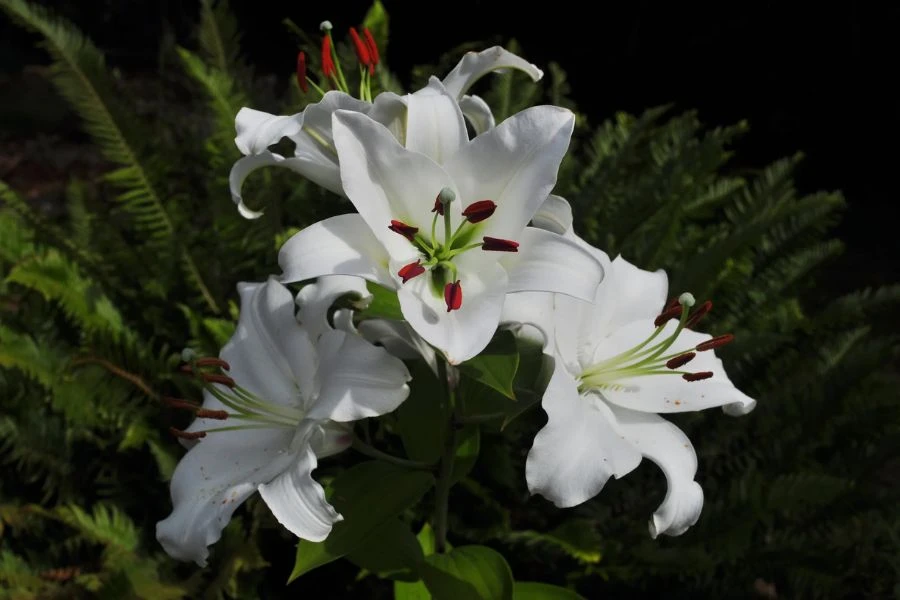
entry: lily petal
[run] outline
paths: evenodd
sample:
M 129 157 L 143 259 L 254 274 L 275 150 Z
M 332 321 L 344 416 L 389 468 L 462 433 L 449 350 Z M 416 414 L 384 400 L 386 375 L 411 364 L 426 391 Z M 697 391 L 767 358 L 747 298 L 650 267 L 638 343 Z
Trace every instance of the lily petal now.
M 235 333 L 219 354 L 230 366 L 229 375 L 237 384 L 260 397 L 275 403 L 299 407 L 298 388 L 303 399 L 314 395 L 318 361 L 311 341 L 294 317 L 294 300 L 290 291 L 272 278 L 264 283 L 238 283 L 238 290 L 241 300 L 241 310 Z
M 296 298 L 298 309 L 297 319 L 309 333 L 311 340 L 317 340 L 325 332 L 333 328 L 328 320 L 332 305 L 339 299 L 347 295 L 352 295 L 358 300 L 354 301 L 361 307 L 367 306 L 373 297 L 367 289 L 365 280 L 359 277 L 340 275 L 319 277 L 316 282 L 305 286 L 300 290 Z
M 556 184 L 558 168 L 567 149 L 574 125 L 574 115 L 566 109 L 548 106 L 539 106 L 527 109 L 507 119 L 492 129 L 474 138 L 443 166 L 455 183 L 463 204 L 487 198 L 498 204 L 495 213 L 483 223 L 483 228 L 479 235 L 516 240 Z
M 372 345 L 360 337 L 341 331 L 332 330 L 324 333 L 319 339 L 317 348 L 321 365 L 318 375 L 321 379 L 322 386 L 315 404 L 306 415 L 310 419 L 346 422 L 382 415 L 391 412 L 405 400 L 409 393 L 408 382 L 411 376 L 402 361 L 392 356 L 384 349 Z
M 440 164 L 454 155 L 468 140 L 464 118 L 456 99 L 445 91 L 443 86 L 438 78 L 432 77 L 427 86 L 407 97 L 408 108 L 405 146 L 409 150 L 423 154 Z
M 551 194 L 546 199 L 532 218 L 532 224 L 534 227 L 548 231 L 571 238 L 575 237 L 573 229 L 573 214 L 570 204 L 563 198 L 559 196 Z
M 634 321 L 641 320 L 652 322 L 662 311 L 667 301 L 668 281 L 666 272 L 662 269 L 652 272 L 641 269 L 628 262 L 620 255 L 613 260 L 606 280 L 599 290 L 595 304 L 596 308 L 592 325 L 592 336 L 605 337 L 618 328 Z
M 604 403 L 579 395 L 576 382 L 558 360 L 542 401 L 542 405 L 548 417 L 548 422 L 537 434 L 526 461 L 526 479 L 530 493 L 542 495 L 559 507 L 571 507 L 582 503 L 599 493 L 610 476 L 621 477 L 631 471 L 640 463 L 641 455 L 612 425 L 613 415 Z
M 495 120 L 491 110 L 487 103 L 480 97 L 476 95 L 464 95 L 459 101 L 459 107 L 462 113 L 471 125 L 476 135 L 482 134 L 495 126 Z
M 263 152 L 283 138 L 294 136 L 299 133 L 303 125 L 303 113 L 287 116 L 278 116 L 245 107 L 238 112 L 235 118 L 236 137 L 235 144 L 243 155 L 255 155 Z
M 318 459 L 329 457 L 345 450 L 352 445 L 353 435 L 350 427 L 346 424 L 327 421 L 323 423 L 321 423 L 310 438 L 310 444 Z
M 277 520 L 297 537 L 316 542 L 323 541 L 331 531 L 333 524 L 343 519 L 326 500 L 324 490 L 321 485 L 312 478 L 311 473 L 317 466 L 316 455 L 308 442 L 303 444 L 296 459 L 291 467 L 269 482 L 259 486 L 259 492 Z
M 290 238 L 279 251 L 279 265 L 283 272 L 281 280 L 285 282 L 295 282 L 327 275 L 352 275 L 364 278 L 390 288 L 395 288 L 394 280 L 387 269 L 389 258 L 384 248 L 360 215 L 348 214 L 329 218 L 307 227 Z
M 511 68 L 523 71 L 535 81 L 540 80 L 544 73 L 534 65 L 498 46 L 495 46 L 477 53 L 469 51 L 443 80 L 444 86 L 451 95 L 457 98 L 461 97 L 477 80 L 491 72 L 499 71 Z
M 500 261 L 509 274 L 509 292 L 536 291 L 561 293 L 582 300 L 593 301 L 605 271 L 604 265 L 597 258 L 574 242 L 559 235 L 535 228 L 527 227 L 518 238 L 520 242 L 519 252 L 505 256 Z
M 727 376 L 721 360 L 711 351 L 699 352 L 684 370 L 692 371 L 709 371 L 713 373 L 713 378 L 688 383 L 677 374 L 624 378 L 618 381 L 619 387 L 601 390 L 605 399 L 622 407 L 642 412 L 659 413 L 669 413 L 695 411 L 718 406 L 737 405 L 728 410 L 750 412 L 757 402 L 737 389 Z M 648 337 L 655 328 L 650 320 L 640 320 L 618 329 L 610 336 L 600 341 L 593 359 L 594 363 L 616 355 L 624 349 L 633 347 Z M 672 354 L 689 350 L 701 342 L 709 340 L 711 336 L 683 329 L 676 341 L 666 352 Z M 676 323 L 671 320 L 657 338 L 661 340 L 669 336 L 676 327 Z
M 430 227 L 433 215 L 431 211 L 436 196 L 446 186 L 456 191 L 452 181 L 442 168 L 425 155 L 406 150 L 384 126 L 361 114 L 338 110 L 334 116 L 334 136 L 341 163 L 341 174 L 345 192 L 358 211 L 394 260 L 410 262 L 417 254 L 412 245 L 402 237 L 388 230 L 391 220 L 395 219 L 425 231 Z
M 666 496 L 649 523 L 650 534 L 655 539 L 659 534 L 680 535 L 697 522 L 702 511 L 704 496 L 702 488 L 694 480 L 697 468 L 697 457 L 690 440 L 678 427 L 655 414 L 639 413 L 611 405 L 619 430 L 638 450 L 641 454 L 656 463 L 664 471 L 668 486 Z
M 428 277 L 418 277 L 401 286 L 398 292 L 398 298 L 403 316 L 414 330 L 426 341 L 443 352 L 450 364 L 457 364 L 473 357 L 484 349 L 493 336 L 499 323 L 508 281 L 506 271 L 496 263 L 487 263 L 480 271 L 459 269 L 467 277 L 462 282 L 464 299 L 459 309 L 448 313 L 443 297 L 434 294 Z M 468 255 L 464 254 L 460 258 L 465 259 Z
M 358 329 L 361 336 L 371 343 L 381 345 L 392 355 L 404 360 L 424 360 L 437 374 L 437 356 L 433 347 L 426 343 L 406 322 L 383 319 L 366 319 L 359 324 Z
M 285 167 L 298 172 L 303 173 L 302 161 L 294 159 L 288 159 L 278 154 L 266 150 L 261 153 L 245 156 L 234 163 L 229 175 L 229 183 L 232 199 L 237 206 L 240 213 L 244 218 L 255 219 L 261 217 L 264 212 L 251 209 L 244 204 L 241 193 L 244 181 L 253 171 L 266 166 L 276 166 Z
M 242 432 L 256 434 L 251 437 L 229 435 L 236 432 L 212 433 L 195 445 L 178 464 L 171 480 L 172 513 L 156 525 L 156 536 L 169 555 L 180 560 L 192 560 L 205 567 L 209 553 L 208 547 L 217 541 L 236 508 L 260 486 L 276 477 L 293 463 L 295 456 L 288 450 L 294 432 L 277 429 L 259 429 Z

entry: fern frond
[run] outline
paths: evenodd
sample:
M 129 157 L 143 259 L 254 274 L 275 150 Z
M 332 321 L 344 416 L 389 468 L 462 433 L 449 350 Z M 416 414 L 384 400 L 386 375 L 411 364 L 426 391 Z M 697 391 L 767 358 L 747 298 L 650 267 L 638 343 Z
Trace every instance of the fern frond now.
M 172 219 L 163 202 L 162 186 L 157 181 L 163 169 L 142 156 L 142 143 L 151 137 L 137 127 L 137 120 L 121 109 L 115 101 L 115 89 L 109 78 L 103 55 L 74 25 L 51 14 L 45 9 L 22 0 L 1 0 L 0 6 L 17 21 L 44 37 L 43 44 L 53 58 L 51 80 L 82 119 L 86 130 L 94 139 L 105 157 L 121 167 L 105 176 L 108 181 L 123 191 L 118 197 L 120 207 L 131 216 L 137 233 L 142 235 L 158 250 L 177 248 L 185 264 L 193 264 L 193 259 L 184 247 L 180 246 Z M 194 266 L 190 277 L 210 309 L 218 313 L 217 304 Z
M 199 43 L 204 57 L 207 63 L 224 75 L 232 73 L 238 64 L 240 37 L 237 22 L 229 8 L 227 0 L 200 0 L 200 22 L 198 32 Z

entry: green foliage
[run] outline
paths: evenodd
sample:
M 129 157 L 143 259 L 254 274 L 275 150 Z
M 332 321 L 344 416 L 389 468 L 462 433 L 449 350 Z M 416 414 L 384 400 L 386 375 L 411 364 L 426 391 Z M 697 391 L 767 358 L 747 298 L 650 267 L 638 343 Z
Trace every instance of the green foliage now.
M 359 425 L 368 444 L 421 463 L 413 469 L 380 461 L 360 463 L 352 452 L 322 462 L 316 475 L 344 518 L 325 543 L 299 542 L 293 576 L 303 578 L 284 588 L 296 539 L 283 534 L 261 503 L 250 502 L 227 527 L 204 571 L 168 560 L 154 539 L 154 524 L 170 510 L 166 483 L 182 450 L 164 431 L 188 421 L 161 404 L 161 396 L 199 398 L 198 385 L 177 370 L 182 347 L 213 356 L 231 335 L 237 312 L 235 284 L 277 273 L 276 250 L 292 231 L 348 208 L 340 200 L 282 169 L 261 170 L 246 181 L 246 197 L 266 212 L 252 223 L 239 218 L 228 194 L 228 171 L 235 158 L 233 119 L 240 107 L 274 105 L 272 90 L 241 61 L 237 24 L 223 1 L 202 0 L 195 47 L 173 49 L 175 71 L 152 83 L 161 103 L 150 116 L 138 110 L 132 83 L 111 70 L 100 51 L 71 24 L 24 0 L 0 0 L 3 11 L 39 37 L 51 60 L 49 75 L 108 164 L 107 173 L 96 181 L 71 181 L 57 211 L 44 212 L 0 181 L 0 464 L 0 598 L 225 598 L 294 597 L 298 588 L 325 582 L 337 597 L 455 598 L 698 597 L 752 596 L 760 581 L 788 597 L 890 596 L 898 576 L 896 454 L 900 417 L 897 336 L 886 326 L 900 301 L 900 285 L 852 292 L 828 269 L 844 245 L 829 236 L 846 203 L 839 193 L 802 194 L 793 183 L 799 155 L 753 172 L 733 170 L 729 162 L 747 123 L 708 130 L 694 113 L 672 114 L 664 106 L 636 115 L 618 114 L 596 127 L 581 117 L 556 190 L 572 202 L 577 230 L 593 244 L 648 269 L 666 268 L 673 294 L 686 289 L 716 305 L 703 324 L 712 333 L 734 332 L 738 342 L 720 351 L 731 378 L 760 403 L 755 413 L 736 421 L 713 411 L 673 418 L 695 442 L 706 501 L 699 524 L 681 537 L 650 540 L 644 522 L 663 498 L 666 482 L 652 466 L 639 469 L 578 508 L 562 511 L 539 499 L 525 500 L 524 459 L 544 415 L 537 407 L 548 376 L 547 360 L 533 347 L 500 333 L 488 353 L 460 366 L 456 417 L 439 378 L 422 362 L 411 363 L 411 396 L 394 415 Z M 477 91 L 493 108 L 498 121 L 536 102 L 576 108 L 562 68 L 551 63 L 541 83 L 515 72 L 485 78 Z M 431 510 L 434 475 L 450 452 L 450 552 L 437 552 Z M 396 294 L 370 285 L 375 298 L 359 317 L 400 319 Z M 384 55 L 389 37 L 387 12 L 377 2 L 365 18 Z M 467 46 L 413 72 L 414 82 L 449 70 Z M 397 78 L 381 65 L 375 88 L 398 89 Z M 291 83 L 287 111 L 301 110 L 307 101 Z

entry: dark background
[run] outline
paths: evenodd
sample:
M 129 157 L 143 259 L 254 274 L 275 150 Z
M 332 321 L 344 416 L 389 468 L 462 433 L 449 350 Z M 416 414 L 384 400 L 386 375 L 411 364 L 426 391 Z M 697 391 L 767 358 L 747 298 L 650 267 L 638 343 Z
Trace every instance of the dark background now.
M 562 1 L 543 3 L 468 1 L 415 3 L 385 0 L 391 18 L 390 65 L 403 79 L 414 64 L 435 62 L 443 52 L 463 42 L 479 40 L 498 42 L 513 36 L 522 44 L 524 57 L 543 68 L 552 60 L 566 69 L 578 107 L 596 124 L 620 110 L 637 113 L 651 106 L 672 103 L 676 110 L 698 109 L 701 120 L 712 127 L 747 119 L 752 130 L 737 146 L 734 168 L 755 168 L 800 151 L 807 156 L 797 174 L 800 192 L 840 189 L 850 205 L 836 233 L 847 242 L 847 251 L 833 266 L 835 292 L 896 281 L 897 239 L 895 213 L 897 154 L 896 141 L 900 135 L 900 94 L 897 90 L 900 6 L 869 4 L 865 9 L 848 3 L 810 7 L 772 2 L 734 3 L 703 6 L 637 2 L 617 4 Z M 199 7 L 192 1 L 67 1 L 41 2 L 74 22 L 107 53 L 109 62 L 127 74 L 156 70 L 160 40 L 165 33 L 189 47 Z M 292 72 L 296 54 L 296 44 L 280 21 L 287 16 L 312 33 L 322 19 L 331 19 L 338 34 L 361 21 L 370 1 L 265 3 L 258 0 L 231 0 L 231 5 L 242 26 L 244 54 L 259 74 Z M 47 63 L 42 52 L 33 48 L 33 38 L 0 16 L 0 112 L 21 110 L 22 90 L 33 84 L 23 66 Z M 8 150 L 38 133 L 77 139 L 77 124 L 47 120 L 45 128 L 7 119 L 0 130 L 0 140 Z M 55 110 L 48 92 L 47 110 Z

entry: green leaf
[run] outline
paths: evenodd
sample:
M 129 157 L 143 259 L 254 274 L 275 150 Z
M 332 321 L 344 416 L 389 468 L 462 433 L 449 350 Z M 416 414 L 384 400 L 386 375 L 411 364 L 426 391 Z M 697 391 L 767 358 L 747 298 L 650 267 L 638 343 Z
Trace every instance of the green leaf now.
M 515 400 L 516 396 L 513 388 L 513 384 L 519 365 L 519 354 L 514 335 L 508 331 L 499 331 L 485 349 L 477 356 L 459 365 L 461 373 L 496 390 L 508 398 Z
M 396 292 L 387 289 L 371 282 L 367 282 L 367 287 L 373 298 L 366 310 L 360 311 L 362 318 L 379 318 L 395 320 L 403 320 L 403 316 L 400 307 Z
M 389 16 L 380 0 L 375 0 L 363 19 L 362 26 L 370 30 L 376 42 L 381 56 L 385 56 L 387 48 L 389 35 Z
M 566 588 L 538 582 L 515 582 L 513 593 L 513 600 L 584 600 L 582 596 L 573 591 Z
M 423 568 L 423 576 L 426 586 L 436 600 L 478 599 L 485 600 L 513 600 L 513 579 L 511 571 L 504 558 L 496 551 L 484 546 L 461 546 L 445 554 L 434 554 L 426 558 L 426 562 Z
M 432 596 L 422 580 L 414 582 L 408 582 L 396 581 L 394 584 L 394 600 L 432 600 Z
M 450 479 L 454 484 L 462 480 L 471 470 L 477 461 L 480 449 L 480 431 L 478 425 L 467 425 L 459 434 L 455 457 Z
M 336 524 L 325 542 L 317 543 L 301 540 L 297 548 L 295 565 L 288 582 L 309 571 L 344 556 L 357 548 L 372 531 L 419 500 L 433 484 L 433 477 L 430 473 L 406 470 L 390 464 L 376 461 L 369 461 L 354 466 L 336 477 L 331 484 L 329 501 L 345 519 Z
M 408 365 L 412 378 L 410 382 L 410 395 L 397 411 L 400 433 L 406 454 L 411 459 L 427 463 L 434 463 L 442 456 L 446 431 L 445 424 L 447 420 L 445 401 L 445 392 L 432 371 L 420 360 Z
M 373 530 L 358 547 L 347 555 L 347 559 L 360 567 L 381 577 L 409 581 L 419 580 L 418 569 L 424 559 L 424 554 L 417 538 L 410 530 L 408 525 L 397 518 L 391 518 Z

